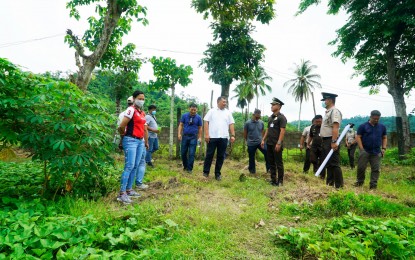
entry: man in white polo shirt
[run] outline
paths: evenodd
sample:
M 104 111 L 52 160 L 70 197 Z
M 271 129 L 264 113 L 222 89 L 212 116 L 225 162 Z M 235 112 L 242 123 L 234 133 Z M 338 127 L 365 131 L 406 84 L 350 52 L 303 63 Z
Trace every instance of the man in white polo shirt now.
M 215 151 L 216 149 L 217 151 L 215 169 L 215 179 L 219 181 L 221 180 L 221 169 L 225 158 L 225 154 L 230 132 L 230 141 L 232 144 L 235 140 L 234 120 L 230 111 L 226 108 L 227 102 L 226 98 L 221 96 L 217 100 L 217 108 L 210 109 L 204 118 L 205 141 L 207 144 L 207 149 L 206 156 L 204 161 L 203 176 L 208 177 L 209 175 L 210 169 Z

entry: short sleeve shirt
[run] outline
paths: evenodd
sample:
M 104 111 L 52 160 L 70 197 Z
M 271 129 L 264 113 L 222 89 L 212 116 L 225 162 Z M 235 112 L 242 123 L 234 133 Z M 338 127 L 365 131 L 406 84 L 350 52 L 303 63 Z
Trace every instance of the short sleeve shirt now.
M 181 123 L 183 123 L 183 134 L 190 135 L 197 135 L 200 127 L 202 126 L 202 121 L 201 117 L 197 114 L 196 114 L 193 116 L 190 115 L 190 112 L 186 112 L 188 113 L 183 114 L 180 120 Z
M 342 115 L 340 111 L 336 108 L 334 106 L 327 110 L 326 110 L 325 114 L 321 128 L 320 133 L 321 137 L 331 137 L 332 135 L 333 124 L 336 123 L 340 124 L 338 125 L 340 126 L 342 119 Z
M 222 110 L 218 108 L 214 108 L 210 110 L 209 110 L 207 114 L 205 115 L 204 120 L 208 122 L 209 122 L 209 137 L 212 138 L 229 138 L 229 125 L 234 124 L 234 120 L 232 115 L 230 111 L 226 108 Z
M 146 124 L 145 113 L 146 112 L 137 110 L 134 106 L 131 106 L 127 108 L 128 109 L 124 112 L 124 116 L 130 119 L 131 119 L 128 123 L 126 129 L 125 135 L 127 136 L 131 136 L 139 138 L 143 138 L 144 136 L 144 127 Z
M 311 125 L 306 127 L 305 127 L 303 131 L 302 136 L 305 137 L 305 142 L 308 143 L 309 136 Z
M 378 124 L 374 126 L 372 125 L 368 122 L 365 123 L 359 126 L 357 133 L 357 135 L 361 136 L 362 144 L 365 151 L 371 154 L 377 154 L 381 153 L 382 137 L 387 135 L 386 127 L 382 124 L 378 123 Z
M 244 128 L 247 132 L 247 145 L 250 146 L 258 145 L 261 143 L 262 139 L 262 133 L 264 129 L 264 124 L 262 120 L 258 120 L 258 121 L 250 119 L 245 123 Z
M 117 124 L 118 128 L 119 127 L 124 117 L 124 115 L 125 111 L 124 111 L 120 113 L 118 117 Z
M 148 126 L 153 129 L 157 129 L 158 127 L 157 121 L 156 120 L 153 116 L 148 114 L 148 115 L 145 116 L 147 123 Z M 148 131 L 148 137 L 151 138 L 156 138 L 158 137 L 157 133 L 150 131 Z
M 346 134 L 346 139 L 349 144 L 350 144 L 355 141 L 356 133 L 352 128 L 350 133 L 349 130 Z
M 281 132 L 281 128 L 286 128 L 287 120 L 285 116 L 281 113 L 276 114 L 278 115 L 271 115 L 268 120 L 268 125 L 267 142 L 265 142 L 269 145 L 273 145 L 277 144 Z

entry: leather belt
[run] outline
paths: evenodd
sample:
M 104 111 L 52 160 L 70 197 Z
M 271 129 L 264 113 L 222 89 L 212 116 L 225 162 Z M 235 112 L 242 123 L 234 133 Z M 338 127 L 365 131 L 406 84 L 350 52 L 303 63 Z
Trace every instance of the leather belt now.
M 130 135 L 125 135 L 127 136 L 135 139 L 141 140 L 144 138 L 142 137 L 138 137 Z
M 322 137 L 322 140 L 325 140 L 333 138 L 331 136 L 329 137 Z

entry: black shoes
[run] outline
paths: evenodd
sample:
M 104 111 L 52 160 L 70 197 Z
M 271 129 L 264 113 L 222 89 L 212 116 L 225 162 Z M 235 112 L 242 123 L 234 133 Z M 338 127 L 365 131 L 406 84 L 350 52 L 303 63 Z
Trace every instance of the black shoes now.
M 353 184 L 354 187 L 358 187 L 363 186 L 363 183 L 359 182 L 357 182 Z
M 219 175 L 220 176 L 215 176 L 215 178 L 217 181 L 221 181 L 221 176 Z
M 282 180 L 278 181 L 272 181 L 271 179 L 270 184 L 273 186 L 283 186 L 283 181 Z
M 151 167 L 154 167 L 153 163 L 150 161 L 151 162 L 147 162 L 147 165 Z

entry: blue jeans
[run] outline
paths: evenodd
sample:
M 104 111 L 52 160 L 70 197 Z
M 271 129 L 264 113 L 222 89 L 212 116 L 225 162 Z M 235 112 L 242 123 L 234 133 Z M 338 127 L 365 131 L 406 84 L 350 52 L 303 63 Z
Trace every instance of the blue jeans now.
M 249 166 L 248 168 L 250 173 L 256 173 L 255 158 L 256 150 L 259 149 L 260 151 L 264 156 L 266 167 L 266 169 L 267 173 L 270 168 L 267 157 L 267 150 L 265 145 L 264 144 L 264 148 L 265 149 L 261 148 L 260 144 L 257 145 L 253 145 L 253 146 L 248 145 L 249 164 Z
M 149 147 L 148 151 L 146 153 L 145 161 L 146 163 L 151 162 L 152 158 L 152 153 L 153 153 L 159 149 L 158 137 L 152 138 L 148 137 L 150 138 L 148 138 Z
M 182 135 L 181 148 L 181 155 L 184 169 L 188 171 L 192 171 L 193 169 L 195 155 L 197 143 L 197 135 L 191 136 Z
M 124 151 L 125 159 L 125 163 L 124 170 L 121 177 L 121 188 L 120 192 L 122 193 L 132 189 L 133 182 L 136 176 L 136 184 L 141 185 L 144 177 L 145 167 L 145 145 L 144 139 L 139 140 L 128 136 L 125 136 L 122 141 Z

